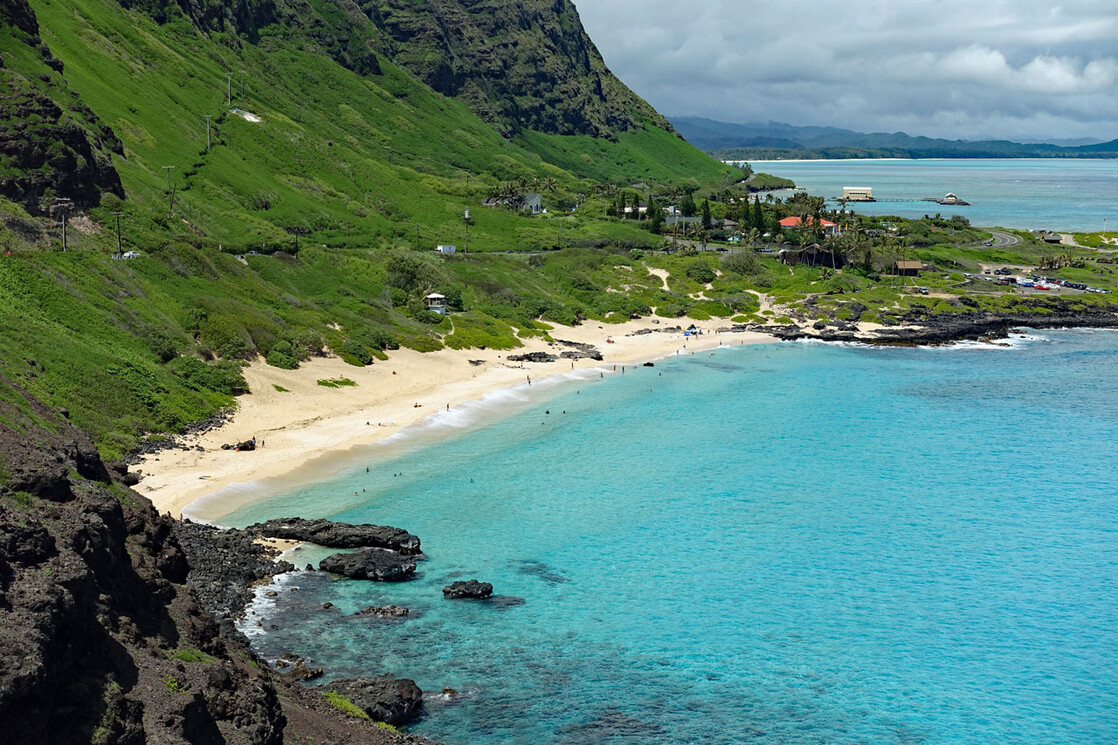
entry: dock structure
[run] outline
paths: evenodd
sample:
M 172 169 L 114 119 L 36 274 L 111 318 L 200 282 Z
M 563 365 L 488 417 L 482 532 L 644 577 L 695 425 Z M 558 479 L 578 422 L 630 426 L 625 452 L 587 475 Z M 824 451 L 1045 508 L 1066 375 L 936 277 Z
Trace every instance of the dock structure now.
M 873 195 L 872 187 L 866 187 L 844 186 L 842 199 L 843 201 L 866 202 L 871 202 L 876 201 Z

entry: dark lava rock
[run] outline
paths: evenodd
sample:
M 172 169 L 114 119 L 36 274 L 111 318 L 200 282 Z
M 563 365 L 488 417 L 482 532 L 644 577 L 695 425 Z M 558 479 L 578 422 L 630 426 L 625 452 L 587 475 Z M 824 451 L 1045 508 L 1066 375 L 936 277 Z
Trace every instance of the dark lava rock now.
M 322 560 L 319 564 L 319 569 L 352 578 L 391 582 L 409 580 L 414 575 L 416 568 L 415 561 L 390 551 L 373 548 L 350 553 L 336 553 Z
M 409 615 L 410 609 L 393 605 L 382 607 L 370 606 L 361 610 L 354 614 L 356 616 L 396 617 L 401 617 Z
M 420 539 L 405 530 L 399 528 L 366 524 L 353 525 L 320 519 L 310 520 L 299 518 L 283 518 L 255 524 L 246 528 L 246 532 L 252 532 L 265 537 L 302 541 L 333 548 L 384 548 L 408 555 L 417 555 L 421 553 Z
M 544 352 L 532 352 L 528 353 L 515 355 L 509 355 L 506 359 L 513 362 L 523 362 L 544 363 L 556 361 L 557 356 Z
M 557 343 L 571 348 L 576 351 L 568 351 L 561 354 L 562 357 L 568 359 L 579 359 L 586 358 L 598 361 L 602 361 L 603 357 L 601 352 L 591 344 L 574 342 L 566 340 L 556 340 Z
M 309 680 L 318 678 L 322 676 L 324 672 L 322 668 L 309 666 L 304 658 L 290 653 L 283 653 L 275 663 L 276 667 L 282 670 L 284 674 L 298 680 Z
M 422 709 L 422 690 L 411 679 L 399 679 L 386 675 L 371 679 L 363 678 L 348 678 L 336 680 L 324 686 L 322 690 L 335 691 L 344 696 L 368 714 L 371 719 L 393 725 L 405 724 L 413 721 L 420 716 Z
M 486 598 L 492 595 L 493 589 L 492 584 L 475 580 L 467 581 L 456 581 L 445 587 L 442 591 L 445 597 L 452 598 Z
M 189 581 L 194 587 L 200 601 L 219 621 L 241 617 L 246 604 L 253 596 L 253 586 L 277 574 L 293 571 L 295 566 L 285 561 L 274 561 L 277 550 L 256 544 L 254 534 L 233 529 L 222 530 L 212 526 L 184 521 L 173 523 L 174 533 L 190 565 Z

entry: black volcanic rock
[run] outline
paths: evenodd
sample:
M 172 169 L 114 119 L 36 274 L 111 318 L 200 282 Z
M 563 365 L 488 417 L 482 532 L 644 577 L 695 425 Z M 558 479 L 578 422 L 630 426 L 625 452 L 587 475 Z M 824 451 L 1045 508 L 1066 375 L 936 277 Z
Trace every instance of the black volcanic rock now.
M 541 351 L 515 355 L 508 355 L 506 359 L 512 362 L 522 362 L 545 363 L 557 361 L 557 356 Z
M 417 555 L 421 553 L 420 539 L 405 530 L 399 528 L 366 524 L 353 525 L 320 519 L 310 520 L 299 518 L 283 518 L 255 524 L 246 528 L 246 532 L 253 532 L 265 537 L 303 541 L 333 548 L 382 548 L 408 555 Z
M 273 560 L 278 551 L 256 543 L 254 534 L 233 529 L 219 529 L 212 526 L 185 521 L 174 523 L 175 534 L 190 563 L 190 581 L 194 586 L 201 602 L 220 620 L 235 619 L 240 617 L 247 602 L 252 598 L 254 585 L 279 573 L 292 571 L 296 568 L 290 562 Z
M 352 578 L 391 582 L 408 580 L 414 575 L 416 568 L 415 561 L 393 552 L 374 548 L 370 548 L 351 553 L 336 553 L 322 560 L 319 564 L 319 569 Z
M 456 581 L 445 587 L 441 590 L 446 598 L 486 598 L 492 595 L 493 589 L 492 584 L 485 582 L 479 582 L 473 579 L 468 581 Z
M 372 720 L 395 725 L 406 724 L 418 718 L 422 712 L 422 690 L 411 679 L 398 679 L 391 676 L 381 676 L 376 678 L 348 678 L 336 680 L 321 687 L 326 691 L 334 691 L 346 697 L 365 712 Z

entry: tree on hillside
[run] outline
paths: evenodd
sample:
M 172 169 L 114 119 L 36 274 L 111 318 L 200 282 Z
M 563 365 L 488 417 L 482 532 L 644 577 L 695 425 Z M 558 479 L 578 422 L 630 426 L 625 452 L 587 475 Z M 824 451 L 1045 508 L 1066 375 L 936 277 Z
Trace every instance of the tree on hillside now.
M 712 218 L 709 200 L 704 200 L 702 210 L 701 223 L 704 230 L 709 231 L 712 226 Z
M 760 200 L 760 196 L 757 196 L 754 201 L 752 227 L 759 231 L 764 232 L 766 231 L 766 226 L 763 212 Z
M 651 222 L 650 229 L 654 234 L 658 234 L 662 233 L 664 225 L 664 217 L 663 210 L 656 199 L 652 198 L 648 204 L 648 212 Z
M 691 193 L 685 192 L 679 206 L 681 212 L 684 217 L 692 217 L 696 215 L 697 209 L 695 202 Z

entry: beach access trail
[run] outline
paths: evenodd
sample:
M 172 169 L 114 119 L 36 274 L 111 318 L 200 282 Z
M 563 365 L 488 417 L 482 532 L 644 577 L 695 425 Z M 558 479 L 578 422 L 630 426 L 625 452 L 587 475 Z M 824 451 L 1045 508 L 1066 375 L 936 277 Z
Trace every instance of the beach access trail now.
M 406 349 L 389 352 L 389 359 L 363 368 L 350 365 L 336 357 L 316 358 L 302 364 L 298 370 L 282 370 L 256 360 L 243 371 L 251 393 L 238 397 L 237 409 L 231 420 L 220 428 L 179 440 L 190 449 L 173 448 L 145 458 L 137 467 L 144 475 L 136 489 L 151 500 L 158 510 L 179 517 L 187 504 L 232 485 L 288 475 L 319 456 L 378 441 L 436 412 L 482 397 L 489 392 L 579 370 L 600 370 L 612 374 L 613 368 L 726 346 L 776 342 L 772 336 L 757 332 L 715 333 L 719 321 L 695 322 L 705 333 L 685 339 L 683 333 L 660 331 L 669 326 L 689 327 L 689 319 L 662 319 L 657 325 L 647 318 L 621 324 L 587 323 L 577 327 L 555 326 L 551 338 L 596 346 L 604 361 L 560 359 L 546 363 L 508 362 L 507 356 L 543 351 L 557 356 L 571 347 L 538 339 L 524 340 L 524 347 L 509 351 L 469 349 L 421 353 Z M 258 447 L 252 452 L 222 451 L 221 446 L 256 438 Z M 336 387 L 319 386 L 318 380 L 349 379 L 357 385 Z M 654 333 L 633 334 L 646 328 Z

